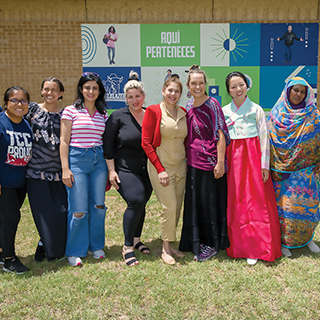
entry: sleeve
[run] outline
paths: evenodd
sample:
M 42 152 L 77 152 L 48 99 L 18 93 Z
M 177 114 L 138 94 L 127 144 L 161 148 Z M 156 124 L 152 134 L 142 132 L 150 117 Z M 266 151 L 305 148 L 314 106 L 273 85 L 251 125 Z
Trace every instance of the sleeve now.
M 285 40 L 286 35 L 286 31 L 280 39 L 281 42 L 284 38 Z
M 114 38 L 114 40 L 117 40 L 118 38 L 117 33 L 115 33 Z
M 294 38 L 295 40 L 300 41 L 300 37 L 299 39 L 293 31 Z
M 114 159 L 116 156 L 116 148 L 117 138 L 119 133 L 120 127 L 120 120 L 113 112 L 109 118 L 106 123 L 105 128 L 102 139 L 103 140 L 104 158 L 109 159 Z
M 226 142 L 226 146 L 228 146 L 230 143 L 231 142 L 230 137 L 227 126 L 225 121 L 225 117 L 221 107 L 218 101 L 216 101 L 215 103 L 214 101 L 216 112 L 216 127 L 215 136 L 217 140 L 219 139 L 219 135 L 218 130 L 220 130 L 224 133 Z
M 159 173 L 166 170 L 165 169 L 162 165 L 159 158 L 156 153 L 155 147 L 151 144 L 154 140 L 155 131 L 157 126 L 157 114 L 150 107 L 146 109 L 143 120 L 142 127 L 142 147 L 144 150 L 147 156 L 156 169 L 158 173 Z
M 63 111 L 61 118 L 61 120 L 66 120 L 73 121 L 73 114 L 70 108 L 70 106 L 68 107 L 66 107 Z
M 266 117 L 264 112 L 262 108 L 259 106 L 256 111 L 256 120 L 261 150 L 261 169 L 268 169 L 269 171 L 270 161 L 270 142 L 268 125 Z
M 39 106 L 37 103 L 32 102 L 32 103 L 29 104 L 28 111 L 26 115 L 24 117 L 31 125 L 31 122 L 35 112 L 38 110 Z

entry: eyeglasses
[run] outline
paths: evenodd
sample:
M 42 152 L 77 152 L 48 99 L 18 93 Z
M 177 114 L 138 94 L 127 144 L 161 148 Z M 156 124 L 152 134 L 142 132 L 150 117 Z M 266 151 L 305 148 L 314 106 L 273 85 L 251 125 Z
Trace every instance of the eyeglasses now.
M 92 75 L 98 77 L 99 77 L 99 74 L 92 72 L 84 72 L 82 75 L 82 77 L 89 76 L 87 75 Z
M 14 105 L 18 105 L 20 103 L 25 106 L 27 106 L 29 103 L 29 101 L 25 100 L 13 99 L 9 99 L 10 102 Z

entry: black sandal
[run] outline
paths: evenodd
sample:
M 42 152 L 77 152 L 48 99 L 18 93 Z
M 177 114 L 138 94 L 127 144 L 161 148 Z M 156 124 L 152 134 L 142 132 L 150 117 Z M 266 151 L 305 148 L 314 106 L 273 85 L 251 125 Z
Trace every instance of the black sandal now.
M 131 252 L 127 252 L 126 255 L 123 251 L 122 254 L 124 259 L 127 266 L 134 266 L 138 264 L 139 262 L 136 258 L 134 253 L 133 251 Z M 128 261 L 125 261 L 128 259 L 130 258 L 134 258 Z
M 151 250 L 147 247 L 141 242 L 141 241 L 137 243 L 134 247 L 138 250 L 144 254 L 151 254 Z

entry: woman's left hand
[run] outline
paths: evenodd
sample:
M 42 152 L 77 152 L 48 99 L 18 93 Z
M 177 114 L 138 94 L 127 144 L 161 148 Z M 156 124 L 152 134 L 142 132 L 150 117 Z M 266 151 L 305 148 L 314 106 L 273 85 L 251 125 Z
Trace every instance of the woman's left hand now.
M 267 180 L 268 180 L 269 176 L 269 170 L 265 169 L 260 170 L 262 171 L 262 179 L 265 184 Z
M 170 181 L 169 182 L 169 177 L 166 171 L 163 171 L 159 173 L 158 176 L 159 181 L 162 186 L 165 187 L 169 185 Z
M 214 175 L 215 179 L 219 179 L 220 178 L 224 175 L 225 169 L 224 162 L 219 162 L 221 163 L 217 163 L 214 169 Z
M 316 173 L 320 173 L 320 163 L 318 163 L 314 169 L 315 174 Z

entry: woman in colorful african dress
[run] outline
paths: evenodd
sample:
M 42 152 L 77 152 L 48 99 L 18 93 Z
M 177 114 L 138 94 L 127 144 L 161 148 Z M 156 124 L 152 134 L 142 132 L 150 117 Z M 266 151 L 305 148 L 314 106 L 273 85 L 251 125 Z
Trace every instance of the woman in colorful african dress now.
M 278 209 L 281 229 L 281 250 L 284 255 L 291 256 L 291 249 L 300 248 L 306 245 L 313 252 L 320 252 L 319 248 L 313 241 L 314 231 L 319 221 L 319 183 L 320 161 L 320 114 L 314 103 L 314 91 L 304 79 L 296 77 L 287 82 L 279 99 L 270 112 L 269 121 L 271 144 L 271 171 Z

